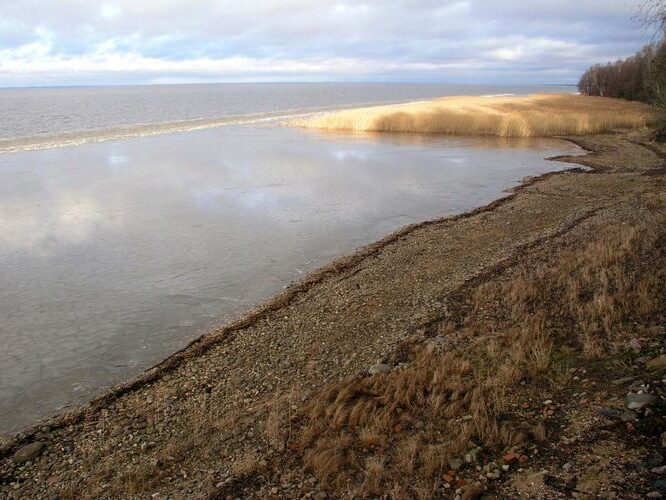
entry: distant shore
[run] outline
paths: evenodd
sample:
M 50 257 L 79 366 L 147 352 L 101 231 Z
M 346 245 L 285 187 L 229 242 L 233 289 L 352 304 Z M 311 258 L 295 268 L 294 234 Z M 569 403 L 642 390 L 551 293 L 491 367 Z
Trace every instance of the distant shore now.
M 590 154 L 557 159 L 590 167 L 533 177 L 504 198 L 466 214 L 411 225 L 317 271 L 231 325 L 205 335 L 133 381 L 116 388 L 81 409 L 34 427 L 0 446 L 0 493 L 10 497 L 129 497 L 290 498 L 380 494 L 442 496 L 474 498 L 486 490 L 501 497 L 561 494 L 571 484 L 580 493 L 612 492 L 622 498 L 639 498 L 654 488 L 649 477 L 638 473 L 641 458 L 659 449 L 660 386 L 637 387 L 635 381 L 656 379 L 663 369 L 664 268 L 666 147 L 651 141 L 647 130 L 571 138 Z M 653 399 L 627 408 L 626 392 L 655 394 Z

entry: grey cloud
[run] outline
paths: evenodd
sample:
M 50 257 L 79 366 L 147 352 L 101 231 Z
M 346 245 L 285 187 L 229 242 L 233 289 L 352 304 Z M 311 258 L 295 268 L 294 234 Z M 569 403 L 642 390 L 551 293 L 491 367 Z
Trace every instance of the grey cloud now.
M 182 80 L 279 79 L 355 80 L 372 78 L 453 81 L 510 81 L 517 77 L 523 82 L 571 82 L 591 63 L 623 57 L 638 49 L 649 38 L 632 19 L 638 0 L 539 0 L 443 0 L 368 0 L 364 2 L 312 0 L 248 0 L 243 2 L 174 0 L 109 0 L 95 3 L 88 0 L 13 0 L 0 10 L 0 85 L 88 81 L 116 83 L 163 80 L 165 73 Z M 122 76 L 113 65 L 130 59 L 143 68 Z

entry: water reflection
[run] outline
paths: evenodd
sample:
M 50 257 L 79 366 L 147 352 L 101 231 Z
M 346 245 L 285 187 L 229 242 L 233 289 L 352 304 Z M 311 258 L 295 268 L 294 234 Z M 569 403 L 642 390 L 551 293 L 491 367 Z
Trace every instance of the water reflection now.
M 461 139 L 389 135 L 334 135 L 287 129 L 230 127 L 189 133 L 0 156 L 0 314 L 3 319 L 0 334 L 0 432 L 21 428 L 65 405 L 89 397 L 103 387 L 129 377 L 167 355 L 207 328 L 270 296 L 300 274 L 408 223 L 465 210 L 488 202 L 523 177 L 559 167 L 543 157 L 577 150 L 574 146 L 554 141 L 506 141 L 494 139 Z

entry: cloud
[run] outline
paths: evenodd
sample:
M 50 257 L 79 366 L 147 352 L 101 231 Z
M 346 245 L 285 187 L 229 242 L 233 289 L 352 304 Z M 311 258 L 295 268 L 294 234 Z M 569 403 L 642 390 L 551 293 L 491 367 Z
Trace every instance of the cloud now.
M 100 3 L 87 0 L 14 0 L 0 10 L 0 85 L 75 83 L 148 83 L 158 81 L 337 80 L 401 80 L 515 82 L 572 82 L 590 64 L 626 56 L 640 47 L 648 38 L 631 18 L 637 7 L 635 3 L 588 0 L 493 1 L 489 0 L 368 0 L 363 2 L 310 0 L 250 0 L 243 2 L 221 2 L 210 0 L 110 0 Z

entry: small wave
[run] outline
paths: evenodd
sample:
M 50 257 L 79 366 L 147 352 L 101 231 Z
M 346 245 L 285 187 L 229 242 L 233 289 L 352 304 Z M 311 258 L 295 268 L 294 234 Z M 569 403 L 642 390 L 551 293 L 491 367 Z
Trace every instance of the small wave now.
M 88 143 L 131 139 L 164 134 L 193 131 L 230 125 L 244 125 L 264 123 L 285 123 L 295 118 L 305 117 L 322 112 L 382 104 L 404 103 L 405 101 L 382 101 L 357 104 L 352 104 L 261 113 L 227 116 L 216 118 L 206 118 L 150 123 L 144 123 L 78 131 L 68 131 L 13 138 L 0 138 L 0 154 L 76 146 Z
M 171 133 L 192 131 L 228 125 L 238 125 L 265 122 L 294 116 L 298 116 L 302 114 L 281 114 L 244 115 L 211 119 L 198 119 L 122 126 L 100 129 L 93 129 L 82 131 L 75 131 L 31 136 L 18 138 L 0 139 L 0 153 L 12 153 L 35 150 L 75 146 L 93 142 L 128 139 Z M 305 115 L 309 113 L 301 113 Z
M 487 98 L 504 97 L 508 97 L 515 96 L 518 94 L 510 93 L 506 93 L 502 94 L 498 94 L 482 95 L 481 97 Z

